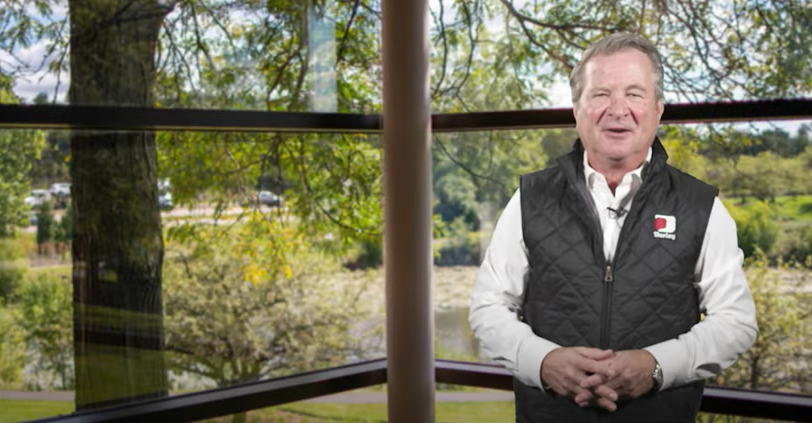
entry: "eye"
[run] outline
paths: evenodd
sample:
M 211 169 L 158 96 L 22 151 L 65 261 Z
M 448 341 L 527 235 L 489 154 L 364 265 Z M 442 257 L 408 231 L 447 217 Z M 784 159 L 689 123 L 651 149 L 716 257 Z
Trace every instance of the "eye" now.
M 626 96 L 637 98 L 642 98 L 642 94 L 638 92 L 630 92 L 626 94 L 628 95 Z

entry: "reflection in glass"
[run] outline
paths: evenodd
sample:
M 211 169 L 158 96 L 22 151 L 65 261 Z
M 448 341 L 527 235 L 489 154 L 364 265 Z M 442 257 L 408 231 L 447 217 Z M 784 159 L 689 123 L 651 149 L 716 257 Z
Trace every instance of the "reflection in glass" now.
M 812 394 L 812 369 L 807 364 L 812 358 L 807 344 L 812 327 L 809 311 L 812 301 L 812 187 L 807 176 L 812 168 L 812 142 L 809 121 L 726 125 L 662 126 L 659 135 L 668 153 L 671 164 L 720 188 L 722 201 L 737 223 L 739 245 L 745 256 L 745 272 L 756 303 L 760 334 L 754 345 L 731 367 L 717 377 L 708 380 L 709 384 L 741 388 L 796 392 Z M 435 281 L 437 349 L 438 357 L 490 362 L 479 349 L 467 323 L 469 301 L 477 271 L 497 218 L 519 184 L 519 175 L 554 164 L 555 158 L 569 151 L 576 136 L 573 129 L 541 131 L 506 131 L 435 135 L 433 161 L 436 227 L 435 240 Z
M 24 1 L 8 4 L 9 13 L 0 15 L 0 74 L 13 74 L 16 93 L 30 102 L 41 92 L 45 101 L 66 103 L 66 82 L 86 65 L 111 78 L 107 87 L 129 86 L 135 93 L 156 90 L 156 98 L 148 106 L 293 111 L 380 112 L 380 0 L 321 2 L 309 0 L 266 2 L 216 0 L 205 2 L 138 2 L 86 16 L 72 3 L 44 1 L 39 8 L 26 8 Z M 808 77 L 810 58 L 809 5 L 775 1 L 761 8 L 746 3 L 691 2 L 685 7 L 654 7 L 648 2 L 630 2 L 620 11 L 614 2 L 525 2 L 506 0 L 499 2 L 438 0 L 431 3 L 432 109 L 441 113 L 571 106 L 567 77 L 587 45 L 605 34 L 621 31 L 643 34 L 656 43 L 664 59 L 667 102 L 699 102 L 804 97 L 812 95 Z M 138 105 L 133 99 L 96 99 L 91 104 Z M 124 33 L 149 35 L 150 42 L 142 44 Z M 93 56 L 73 53 L 84 46 L 100 54 Z M 142 80 L 135 69 L 155 74 L 151 81 Z M 95 35 L 117 42 L 94 43 Z M 117 26 L 129 28 L 116 34 Z
M 23 3 L 8 5 L 9 13 L 0 13 L 0 85 L 14 87 L 14 92 L 28 103 L 59 103 L 147 107 L 336 112 L 367 112 L 380 110 L 379 39 L 378 1 L 321 3 L 309 0 L 279 3 L 216 1 L 202 3 L 183 1 L 144 1 L 106 7 L 84 7 L 83 3 L 43 2 L 38 8 L 26 8 Z M 0 97 L 0 103 L 10 103 L 8 98 Z
M 26 155 L 23 194 L 31 188 L 47 192 L 47 208 L 21 202 L 26 214 L 8 221 L 11 235 L 0 238 L 1 329 L 0 390 L 20 390 L 8 408 L 26 405 L 23 401 L 63 401 L 59 407 L 42 409 L 88 408 L 264 379 L 382 356 L 383 290 L 381 266 L 381 198 L 380 151 L 378 137 L 363 135 L 108 132 L 88 131 L 42 133 L 43 146 L 39 159 Z M 0 136 L 27 141 L 28 131 L 2 131 Z

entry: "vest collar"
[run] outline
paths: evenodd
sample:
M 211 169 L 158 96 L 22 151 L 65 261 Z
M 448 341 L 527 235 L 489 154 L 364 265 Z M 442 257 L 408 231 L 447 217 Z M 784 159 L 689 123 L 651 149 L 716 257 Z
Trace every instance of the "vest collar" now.
M 564 171 L 565 175 L 572 181 L 584 182 L 584 170 L 583 165 L 584 147 L 579 137 L 575 142 L 571 151 L 558 159 L 557 161 Z M 641 179 L 645 182 L 648 176 L 659 171 L 665 164 L 668 158 L 667 153 L 658 137 L 655 137 L 651 147 L 651 161 L 644 166 Z

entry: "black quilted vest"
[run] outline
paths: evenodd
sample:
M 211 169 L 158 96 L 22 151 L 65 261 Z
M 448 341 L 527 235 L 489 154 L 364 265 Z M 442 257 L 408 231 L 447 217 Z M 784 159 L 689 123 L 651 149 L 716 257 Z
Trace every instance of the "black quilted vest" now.
M 641 185 L 622 228 L 613 262 L 608 264 L 603 252 L 602 230 L 583 174 L 583 149 L 579 141 L 573 151 L 559 159 L 558 165 L 521 177 L 521 206 L 524 241 L 528 251 L 529 263 L 522 317 L 537 335 L 563 346 L 584 346 L 616 350 L 639 349 L 674 338 L 689 331 L 700 319 L 694 273 L 713 203 L 718 190 L 666 164 L 667 155 L 659 140 L 655 139 L 651 161 L 643 169 Z M 517 422 L 693 422 L 704 394 L 702 381 L 618 403 L 618 410 L 612 413 L 592 408 L 581 409 L 571 399 L 514 381 Z

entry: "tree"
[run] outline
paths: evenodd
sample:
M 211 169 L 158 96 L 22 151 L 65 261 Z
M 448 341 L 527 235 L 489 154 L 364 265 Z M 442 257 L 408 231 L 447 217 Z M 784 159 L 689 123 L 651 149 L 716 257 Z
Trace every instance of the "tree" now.
M 788 264 L 770 268 L 761 255 L 748 260 L 746 274 L 756 306 L 756 314 L 759 334 L 752 347 L 742 354 L 734 364 L 716 377 L 710 380 L 711 384 L 729 387 L 808 394 L 812 392 L 812 370 L 808 365 L 812 357 L 807 338 L 812 328 L 808 293 L 805 298 L 802 287 L 809 282 L 809 275 L 797 266 Z M 728 416 L 704 415 L 698 421 L 709 423 L 747 422 L 754 420 Z
M 57 375 L 60 389 L 72 389 L 74 385 L 73 363 L 72 316 L 72 298 L 69 281 L 66 276 L 62 281 L 54 276 L 40 274 L 36 279 L 32 279 L 19 289 L 15 297 L 18 312 L 15 323 L 23 331 L 28 348 L 30 364 L 34 364 L 35 370 L 38 377 L 41 373 Z
M 733 99 L 743 95 L 748 98 L 795 97 L 809 92 L 812 87 L 809 62 L 812 52 L 812 34 L 809 23 L 812 19 L 812 8 L 809 4 L 771 0 L 760 2 L 741 0 L 723 3 L 706 0 L 682 0 L 667 2 L 630 1 L 620 4 L 612 0 L 594 0 L 583 2 L 554 1 L 545 3 L 499 0 L 505 11 L 505 32 L 516 40 L 511 54 L 520 54 L 542 66 L 563 74 L 569 73 L 581 53 L 591 41 L 613 32 L 622 31 L 642 34 L 654 42 L 662 54 L 665 66 L 664 80 L 667 92 L 685 101 Z
M 65 253 L 66 246 L 70 245 L 73 239 L 73 209 L 70 202 L 69 202 L 62 217 L 57 226 L 55 238 L 59 245 L 60 252 Z
M 551 130 L 546 132 L 544 137 L 542 140 L 542 145 L 546 154 L 549 158 L 552 161 L 568 153 L 573 147 L 575 140 L 578 136 L 575 130 L 571 129 L 566 129 L 564 130 Z M 548 161 L 548 165 L 552 165 L 552 163 Z
M 343 270 L 337 262 L 326 254 L 314 253 L 306 238 L 289 229 L 283 229 L 278 221 L 266 221 L 257 213 L 244 221 L 245 227 L 223 231 L 216 228 L 196 231 L 196 237 L 188 242 L 169 244 L 164 278 L 167 342 L 173 372 L 189 372 L 222 386 L 280 376 L 296 372 L 342 364 L 365 357 L 379 345 L 382 328 L 374 323 L 380 302 L 365 297 L 371 279 Z M 234 416 L 234 422 L 245 421 L 245 413 Z
M 0 388 L 5 389 L 20 389 L 23 382 L 22 371 L 27 359 L 25 339 L 22 329 L 17 325 L 16 318 L 16 312 L 14 308 L 0 305 Z
M 25 199 L 29 194 L 30 187 L 28 175 L 32 160 L 38 157 L 44 144 L 44 137 L 42 132 L 25 130 L 11 131 L 0 131 L 0 238 L 10 237 L 16 228 L 25 225 L 30 215 L 30 207 L 25 203 Z M 11 91 L 12 78 L 0 73 L 0 104 L 18 104 L 19 100 Z
M 298 217 L 298 229 L 313 236 L 334 232 L 344 246 L 380 235 L 380 144 L 375 137 L 265 134 L 158 134 L 147 132 L 111 134 L 74 131 L 71 136 L 71 160 L 75 207 L 74 261 L 76 280 L 77 401 L 81 408 L 117 398 L 160 396 L 167 390 L 162 360 L 161 295 L 162 240 L 156 202 L 156 174 L 170 177 L 182 203 L 213 191 L 218 215 L 230 201 L 270 174 L 285 191 L 289 212 Z M 46 0 L 22 0 L 0 10 L 0 47 L 9 51 L 49 36 L 58 58 L 50 66 L 56 73 L 71 68 L 70 104 L 87 104 L 303 111 L 318 103 L 322 87 L 334 86 L 337 112 L 380 112 L 379 2 L 372 0 L 337 2 L 142 0 L 69 0 L 70 59 L 61 21 L 44 19 L 53 14 Z M 652 38 L 665 52 L 667 93 L 675 98 L 691 100 L 792 96 L 810 92 L 810 5 L 770 0 L 756 4 L 740 0 L 723 6 L 707 0 L 682 0 L 673 2 L 557 1 L 544 3 L 483 0 L 467 2 L 441 0 L 433 10 L 434 73 L 431 92 L 434 110 L 451 112 L 535 107 L 544 103 L 549 84 L 567 74 L 589 41 L 616 30 L 639 32 Z M 482 134 L 455 134 L 435 138 L 436 169 L 446 173 L 448 162 L 460 167 L 475 185 L 477 202 L 504 204 L 517 185 L 516 175 L 547 163 L 538 131 L 513 131 Z M 96 372 L 87 365 L 101 350 L 100 343 L 144 346 L 145 355 L 129 349 L 110 367 Z M 104 330 L 117 335 L 113 339 L 100 337 L 88 324 L 99 311 L 117 310 Z M 148 368 L 152 371 L 129 375 L 127 368 Z M 128 381 L 104 381 L 106 375 L 116 375 Z
M 6 238 L 0 238 L 0 305 L 6 303 L 20 284 L 24 280 L 27 267 L 25 251 L 21 246 L 18 236 Z
M 74 272 L 73 286 L 75 303 L 74 326 L 77 410 L 118 402 L 166 396 L 168 387 L 163 354 L 164 344 L 162 321 L 161 276 L 163 253 L 160 214 L 157 205 L 157 157 L 154 133 L 149 131 L 112 133 L 73 131 L 71 135 L 71 171 L 74 218 L 73 266 L 82 272 Z M 156 76 L 155 53 L 162 21 L 172 8 L 164 2 L 156 0 L 119 1 L 115 0 L 69 0 L 71 82 L 69 96 L 71 105 L 99 105 L 153 107 Z
M 39 206 L 37 213 L 37 225 L 36 240 L 40 255 L 49 255 L 53 252 L 52 247 L 56 236 L 57 228 L 57 223 L 54 218 L 53 211 L 53 204 L 49 199 Z

